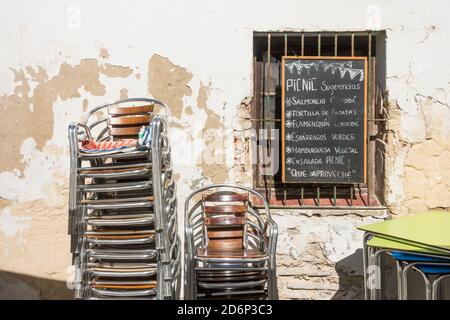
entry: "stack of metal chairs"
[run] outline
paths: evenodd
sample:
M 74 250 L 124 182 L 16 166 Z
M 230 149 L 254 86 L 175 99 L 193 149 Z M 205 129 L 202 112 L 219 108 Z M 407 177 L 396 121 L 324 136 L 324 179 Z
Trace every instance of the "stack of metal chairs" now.
M 268 203 L 260 193 L 245 187 L 233 185 L 220 184 L 208 186 L 200 189 L 188 196 L 185 203 L 185 298 L 190 299 L 277 299 L 276 268 L 275 254 L 277 239 L 277 225 L 271 218 Z M 260 211 L 252 203 L 262 203 L 264 208 Z
M 73 123 L 69 125 L 70 162 L 69 231 L 71 238 L 71 249 L 75 271 L 75 297 L 79 299 L 178 299 L 180 289 L 180 265 L 181 251 L 177 228 L 175 185 L 172 174 L 170 151 L 167 135 L 167 126 L 164 118 L 155 112 L 154 107 L 167 112 L 167 107 L 161 102 L 153 99 L 133 98 L 100 105 L 89 112 L 82 123 Z

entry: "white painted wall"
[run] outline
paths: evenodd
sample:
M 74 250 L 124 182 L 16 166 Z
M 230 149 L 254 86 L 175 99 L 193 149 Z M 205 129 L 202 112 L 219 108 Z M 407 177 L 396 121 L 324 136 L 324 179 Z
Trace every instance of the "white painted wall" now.
M 147 96 L 147 67 L 150 57 L 155 54 L 167 57 L 175 64 L 185 68 L 194 75 L 189 84 L 194 94 L 184 98 L 184 105 L 196 106 L 197 93 L 200 83 L 212 85 L 207 105 L 224 117 L 225 128 L 230 128 L 238 105 L 243 98 L 252 95 L 252 32 L 274 30 L 387 30 L 386 67 L 387 87 L 390 99 L 396 102 L 400 110 L 391 127 L 396 133 L 391 142 L 396 147 L 388 160 L 391 166 L 388 172 L 388 203 L 401 212 L 409 199 L 405 193 L 409 183 L 405 176 L 405 158 L 411 145 L 428 140 L 427 130 L 438 130 L 441 136 L 450 138 L 449 94 L 450 72 L 448 35 L 450 31 L 450 2 L 444 0 L 428 1 L 353 0 L 345 1 L 252 0 L 246 1 L 185 1 L 181 0 L 159 1 L 134 0 L 117 2 L 96 0 L 72 1 L 8 1 L 0 0 L 0 96 L 13 94 L 16 85 L 12 71 L 28 66 L 45 68 L 50 78 L 58 73 L 61 63 L 77 64 L 84 58 L 98 58 L 100 49 L 105 48 L 109 53 L 108 63 L 134 68 L 134 76 L 139 71 L 143 77 L 111 78 L 102 75 L 100 81 L 106 86 L 106 96 L 97 97 L 81 89 L 81 97 L 53 103 L 54 133 L 43 150 L 37 150 L 32 136 L 24 140 L 21 151 L 27 166 L 23 172 L 6 171 L 0 173 L 0 197 L 10 200 L 17 209 L 14 217 L 9 205 L 1 211 L 0 232 L 7 239 L 16 243 L 22 229 L 35 217 L 19 205 L 45 198 L 48 208 L 65 206 L 66 194 L 55 194 L 55 184 L 67 189 L 68 164 L 66 131 L 69 121 L 81 120 L 81 106 L 83 99 L 88 99 L 90 106 L 117 99 L 121 88 L 128 88 L 130 96 Z M 179 186 L 181 201 L 191 189 L 191 181 L 201 177 L 197 169 L 175 158 L 175 169 L 182 171 Z M 61 257 L 60 268 L 47 275 L 42 266 L 29 271 L 34 275 L 62 280 L 66 277 L 61 265 L 70 264 L 67 252 L 57 252 Z M 348 245 L 355 236 L 350 234 L 348 241 L 339 241 L 331 252 L 342 254 L 354 247 Z M 15 257 L 5 251 L 0 257 L 0 269 L 9 270 L 13 264 L 6 261 Z M 436 112 L 445 120 L 435 129 L 428 127 L 438 122 L 427 120 Z M 187 142 L 174 145 L 174 151 L 183 151 L 193 144 Z M 418 108 L 419 101 L 431 97 L 431 106 Z M 448 156 L 450 145 L 439 145 Z M 195 116 L 203 123 L 204 113 L 198 112 Z M 37 83 L 30 78 L 31 93 Z M 198 133 L 202 128 L 193 126 L 192 133 Z M 448 192 L 449 185 L 439 181 Z M 11 132 L 0 136 L 6 140 Z M 3 231 L 13 225 L 14 231 Z M 60 228 L 65 228 L 63 216 Z

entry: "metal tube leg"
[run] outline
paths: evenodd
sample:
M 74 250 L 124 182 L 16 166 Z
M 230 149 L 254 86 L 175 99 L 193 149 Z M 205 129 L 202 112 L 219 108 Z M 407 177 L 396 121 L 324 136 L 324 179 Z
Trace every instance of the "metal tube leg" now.
M 365 300 L 368 300 L 369 296 L 368 294 L 367 277 L 367 260 L 368 254 L 367 252 L 368 248 L 364 240 L 363 245 L 363 280 L 364 296 Z
M 367 246 L 367 242 L 368 240 L 372 235 L 368 233 L 365 233 L 363 239 L 363 272 L 364 286 L 364 290 L 365 300 L 369 300 L 369 293 L 367 281 L 368 279 L 367 275 L 368 267 L 368 258 L 369 252 L 368 254 L 369 247 Z
M 378 280 L 376 267 L 375 269 L 376 264 L 375 249 L 373 248 L 369 248 L 369 253 L 368 258 L 369 264 L 368 268 L 370 271 L 370 276 L 368 280 L 368 281 L 372 282 L 370 284 L 368 282 L 370 295 L 370 300 L 376 300 L 376 284 Z M 374 281 L 376 282 L 374 284 L 373 281 Z
M 424 275 L 425 286 L 425 290 L 426 300 L 432 300 L 432 283 L 427 275 Z
M 190 265 L 189 260 L 187 256 L 187 254 L 185 254 L 184 267 L 184 277 L 183 296 L 184 300 L 189 300 L 190 292 Z
M 439 277 L 432 282 L 432 294 L 431 299 L 434 300 L 438 300 L 438 298 L 439 280 L 438 282 Z M 441 290 L 443 286 L 440 286 Z M 444 295 L 441 295 L 441 299 L 443 296 Z M 441 292 L 442 294 L 442 289 Z
M 268 274 L 268 297 L 266 297 L 270 300 L 272 300 L 274 299 L 273 284 L 273 273 L 271 269 L 269 269 Z
M 375 253 L 374 262 L 375 282 L 376 284 L 374 290 L 375 300 L 380 300 L 381 298 L 381 285 L 380 286 L 377 284 L 381 284 L 381 280 L 382 275 L 380 271 L 381 269 L 381 254 L 379 253 Z
M 271 280 L 271 300 L 277 300 L 279 299 L 278 294 L 277 286 L 276 267 L 276 263 L 275 261 L 271 263 L 274 265 L 271 268 L 271 276 L 270 274 Z
M 441 299 L 445 299 L 445 294 L 444 287 L 446 286 L 440 284 L 445 278 L 450 277 L 450 275 L 446 274 L 444 275 L 438 276 L 432 283 L 432 299 L 435 300 Z M 440 298 L 439 296 L 440 294 Z
M 366 250 L 368 250 L 368 254 L 367 261 L 368 262 L 367 269 L 367 276 L 366 287 L 368 288 L 369 300 L 374 300 L 373 289 L 373 287 L 371 283 L 369 283 L 373 276 L 372 271 L 373 273 L 373 269 L 371 267 L 373 259 L 372 254 L 372 250 L 374 250 L 370 247 Z
M 403 283 L 402 279 L 403 267 L 402 263 L 400 261 L 396 261 L 397 270 L 397 284 L 398 300 L 403 300 Z
M 407 274 L 410 267 L 411 266 L 405 266 L 407 267 L 403 268 L 402 275 L 402 300 L 408 300 L 407 289 L 408 284 L 407 281 Z
M 430 280 L 429 276 L 417 268 L 414 269 L 423 277 L 425 286 L 425 299 L 427 300 L 431 300 L 432 298 L 432 283 Z M 408 272 L 410 268 L 414 267 L 418 264 L 416 263 L 411 263 L 404 268 L 403 275 L 403 289 L 404 287 L 403 293 L 404 299 L 407 300 L 407 272 Z

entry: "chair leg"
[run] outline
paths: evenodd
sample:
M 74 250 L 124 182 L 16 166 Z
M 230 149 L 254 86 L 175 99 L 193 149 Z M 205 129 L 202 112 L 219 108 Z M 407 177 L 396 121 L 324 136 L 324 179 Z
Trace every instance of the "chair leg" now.
M 184 300 L 191 300 L 192 298 L 191 294 L 192 290 L 192 267 L 191 262 L 188 256 L 186 254 L 185 263 L 185 277 L 184 282 L 185 280 L 184 295 Z
M 271 268 L 268 272 L 268 299 L 271 300 L 277 300 L 278 298 L 277 291 L 276 276 L 275 271 Z
M 369 284 L 369 283 L 365 284 L 369 287 L 370 299 L 371 300 L 376 300 L 377 298 L 377 294 L 376 289 L 377 291 L 378 275 L 378 271 L 376 267 L 377 263 L 377 257 L 376 252 L 374 248 L 369 248 L 368 251 L 368 263 L 369 261 L 368 269 L 370 273 L 368 281 L 372 281 L 373 282 Z M 374 280 L 375 283 L 373 283 Z
M 374 261 L 375 280 L 376 284 L 374 289 L 375 299 L 376 300 L 381 300 L 381 296 L 382 290 L 381 284 L 382 278 L 381 280 L 382 275 L 381 270 L 381 253 L 375 253 L 374 260 Z
M 432 283 L 427 275 L 425 275 L 424 278 L 425 284 L 425 288 L 426 300 L 432 300 Z
M 273 279 L 272 270 L 270 269 L 268 270 L 267 287 L 267 299 L 269 300 L 273 300 Z
M 403 300 L 403 283 L 402 279 L 403 267 L 402 263 L 400 261 L 396 261 L 397 273 L 397 286 L 398 300 Z
M 367 282 L 368 280 L 367 273 L 368 269 L 368 265 L 369 247 L 368 248 L 367 243 L 368 239 L 372 236 L 370 234 L 366 233 L 363 238 L 363 273 L 364 285 L 364 294 L 365 300 L 369 300 L 370 299 L 370 295 L 368 286 Z
M 409 265 L 405 267 L 404 267 L 402 271 L 402 300 L 408 300 L 407 287 L 408 285 L 407 274 L 410 267 Z
M 277 280 L 276 271 L 274 271 L 273 288 L 273 298 L 274 300 L 278 300 L 279 298 L 278 291 L 278 287 Z
M 421 274 L 424 280 L 425 288 L 425 299 L 428 300 L 432 300 L 432 282 L 430 279 L 429 275 L 426 274 L 420 270 L 416 268 L 414 269 Z
M 445 299 L 445 296 L 444 285 L 440 285 L 444 278 L 449 277 L 450 275 L 442 275 L 440 276 L 439 276 L 433 281 L 431 286 L 432 294 L 432 300 Z M 438 291 L 439 289 L 439 293 L 438 295 Z
M 371 267 L 373 262 L 373 255 L 372 257 L 373 248 L 369 247 L 371 248 L 368 248 L 368 258 L 367 263 L 368 261 L 367 268 L 367 278 L 366 287 L 368 288 L 369 296 L 369 300 L 374 300 L 374 295 L 373 288 L 372 284 L 369 284 L 369 282 L 372 278 L 372 271 L 373 271 Z
M 422 276 L 424 280 L 425 290 L 425 299 L 427 300 L 431 300 L 432 298 L 432 283 L 428 275 L 423 272 L 420 269 L 416 268 L 414 269 Z M 403 275 L 404 299 L 407 300 L 407 273 L 413 266 L 414 268 L 417 263 L 411 263 L 404 268 Z
M 443 284 L 439 286 L 440 288 L 439 292 L 440 296 L 440 299 L 445 300 L 445 285 Z M 442 280 L 443 282 L 443 279 Z
M 270 300 L 277 300 L 278 298 L 277 282 L 276 273 L 276 257 L 272 255 L 268 262 L 269 268 L 267 276 L 268 276 L 268 287 L 267 298 Z
M 432 288 L 431 299 L 434 300 L 438 300 L 438 291 L 439 287 L 441 290 L 443 286 L 439 286 L 438 284 L 439 284 L 438 278 L 433 281 L 432 282 Z M 442 300 L 442 296 L 441 294 L 441 298 Z

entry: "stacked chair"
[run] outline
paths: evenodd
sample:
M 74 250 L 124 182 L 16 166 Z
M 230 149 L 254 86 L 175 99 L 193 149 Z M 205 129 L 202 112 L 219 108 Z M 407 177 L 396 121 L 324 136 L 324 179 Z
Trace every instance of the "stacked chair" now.
M 251 189 L 241 186 L 221 184 L 204 187 L 194 192 L 185 200 L 185 299 L 277 299 L 276 268 L 275 256 L 277 237 L 277 224 L 271 219 L 268 203 L 262 195 Z M 252 205 L 252 199 L 264 204 L 262 213 Z
M 427 300 L 444 298 L 444 278 L 450 278 L 450 213 L 441 211 L 434 211 L 425 213 L 407 216 L 359 227 L 358 229 L 365 231 L 363 246 L 365 289 L 366 299 L 379 299 L 381 290 L 381 271 L 382 266 L 380 258 L 384 253 L 390 256 L 395 260 L 397 271 L 398 300 L 408 300 L 408 273 L 413 270 L 421 276 L 425 284 L 425 296 Z
M 170 149 L 167 136 L 167 126 L 164 118 L 154 112 L 154 108 L 167 111 L 163 103 L 154 99 L 134 98 L 105 104 L 90 110 L 83 123 L 72 123 L 69 127 L 70 159 L 69 230 L 75 275 L 75 297 L 79 299 L 175 299 L 179 297 L 181 251 L 177 228 L 175 185 L 172 176 Z

